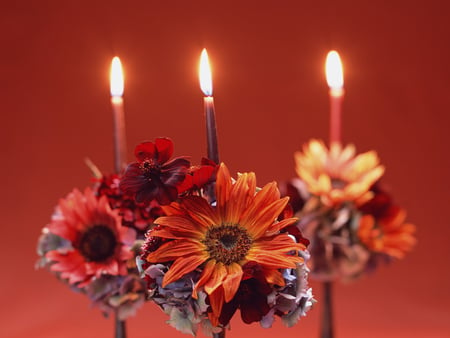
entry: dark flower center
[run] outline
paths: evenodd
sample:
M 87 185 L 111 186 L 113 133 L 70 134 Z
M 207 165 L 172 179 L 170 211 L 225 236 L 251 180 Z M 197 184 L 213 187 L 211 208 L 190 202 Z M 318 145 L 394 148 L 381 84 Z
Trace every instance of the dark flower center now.
M 235 225 L 226 225 L 212 226 L 207 232 L 203 242 L 206 246 L 211 258 L 228 265 L 234 262 L 238 262 L 244 259 L 253 242 L 246 229 L 237 224 Z
M 345 188 L 347 184 L 348 183 L 343 180 L 338 178 L 331 178 L 331 184 L 332 188 L 337 189 L 343 189 Z
M 159 179 L 159 178 L 161 174 L 161 170 L 160 165 L 151 159 L 148 159 L 141 163 L 140 167 L 143 172 L 143 174 L 147 179 L 152 180 Z
M 86 261 L 99 262 L 103 262 L 114 255 L 115 250 L 118 243 L 115 234 L 111 228 L 105 225 L 94 225 L 85 231 L 82 235 L 80 239 L 78 248 L 81 253 L 86 260 Z

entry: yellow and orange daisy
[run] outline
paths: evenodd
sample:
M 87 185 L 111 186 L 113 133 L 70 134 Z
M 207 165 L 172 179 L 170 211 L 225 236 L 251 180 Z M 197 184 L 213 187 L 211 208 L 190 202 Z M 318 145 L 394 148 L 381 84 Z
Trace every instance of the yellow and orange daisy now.
M 405 223 L 406 213 L 403 209 L 392 207 L 389 217 L 384 217 L 377 220 L 374 216 L 367 214 L 362 216 L 359 223 L 358 232 L 358 236 L 362 243 L 369 249 L 375 252 L 384 254 L 399 259 L 403 258 L 407 252 L 409 252 L 416 242 L 416 238 L 414 236 L 415 230 L 415 226 L 409 223 Z
M 222 163 L 217 171 L 216 192 L 216 206 L 211 206 L 204 198 L 197 196 L 188 196 L 163 208 L 167 214 L 154 222 L 160 226 L 151 231 L 150 236 L 163 238 L 168 241 L 146 257 L 147 261 L 152 263 L 173 262 L 163 279 L 163 287 L 198 269 L 201 273 L 193 288 L 192 296 L 196 298 L 200 289 L 208 294 L 211 308 L 210 318 L 213 325 L 217 326 L 223 305 L 234 298 L 243 277 L 243 266 L 250 262 L 259 265 L 268 283 L 283 286 L 285 282 L 280 269 L 296 267 L 297 263 L 303 262 L 303 258 L 298 255 L 298 251 L 306 249 L 304 244 L 295 242 L 287 233 L 280 233 L 281 229 L 296 222 L 296 218 L 290 218 L 280 221 L 276 220 L 288 203 L 288 198 L 281 198 L 275 182 L 269 183 L 256 193 L 256 178 L 254 173 L 243 173 L 234 183 L 226 166 Z
M 296 171 L 300 178 L 306 183 L 308 190 L 311 194 L 319 196 L 324 204 L 331 206 L 338 204 L 345 201 L 353 201 L 359 204 L 364 202 L 371 198 L 372 194 L 368 189 L 384 174 L 384 167 L 379 164 L 379 160 L 375 151 L 366 152 L 355 156 L 355 149 L 354 145 L 350 144 L 344 147 L 339 143 L 333 143 L 329 150 L 321 140 L 312 140 L 303 146 L 303 152 L 295 152 Z

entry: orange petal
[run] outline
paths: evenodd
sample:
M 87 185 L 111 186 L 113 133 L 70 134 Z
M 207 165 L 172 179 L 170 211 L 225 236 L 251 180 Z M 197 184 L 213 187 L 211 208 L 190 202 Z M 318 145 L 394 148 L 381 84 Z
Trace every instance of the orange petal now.
M 50 265 L 50 270 L 55 271 L 71 271 L 75 270 L 79 267 L 85 267 L 85 260 L 78 251 L 70 251 L 65 254 L 63 254 L 55 250 L 53 250 L 46 253 L 45 256 L 48 259 L 55 262 L 54 264 Z
M 223 283 L 224 294 L 225 302 L 229 302 L 233 298 L 236 293 L 238 289 L 243 275 L 243 271 L 240 265 L 236 263 L 233 263 L 225 267 L 227 270 L 227 275 L 225 280 Z
M 283 277 L 281 272 L 277 269 L 263 269 L 263 271 L 265 278 L 268 283 L 273 284 L 280 286 L 284 286 L 285 285 L 285 281 Z
M 208 258 L 207 254 L 202 255 L 194 255 L 187 257 L 180 257 L 173 263 L 164 277 L 162 286 L 164 287 L 173 282 L 179 279 L 188 273 L 194 270 Z
M 52 220 L 52 222 L 51 223 L 47 225 L 47 227 L 51 233 L 52 233 L 68 240 L 74 242 L 76 241 L 79 234 L 77 230 L 67 222 L 63 220 Z
M 223 263 L 221 262 L 217 262 L 214 266 L 214 270 L 211 275 L 209 279 L 205 284 L 205 291 L 208 295 L 209 294 L 213 293 L 223 282 L 227 275 L 227 271 Z
M 150 235 L 156 237 L 166 238 L 171 239 L 183 239 L 186 237 L 182 234 L 175 234 L 171 231 L 168 229 L 162 228 L 158 229 L 156 228 L 151 230 Z
M 261 239 L 253 243 L 252 247 L 256 250 L 265 251 L 275 253 L 286 254 L 291 251 L 296 251 L 303 250 L 306 248 L 304 244 L 300 243 L 296 243 L 292 238 L 285 233 L 276 236 L 271 238 L 267 238 Z
M 276 223 L 273 223 L 269 228 L 264 235 L 267 236 L 271 236 L 276 234 L 282 229 L 285 227 L 290 225 L 298 221 L 298 218 L 287 218 L 283 220 Z
M 280 196 L 279 191 L 275 182 L 272 182 L 265 185 L 255 196 L 253 202 L 249 206 L 243 213 L 241 216 L 240 223 L 243 224 L 252 223 L 255 218 L 259 216 L 262 210 L 275 201 L 279 200 Z
M 199 196 L 188 196 L 182 200 L 182 205 L 186 213 L 201 226 L 204 228 L 206 228 L 214 224 L 219 224 L 220 220 L 215 211 L 209 204 L 205 199 Z
M 180 203 L 174 202 L 170 203 L 172 204 L 166 205 L 162 205 L 160 206 L 166 215 L 183 215 L 184 213 L 179 204 Z
M 183 239 L 181 240 L 176 240 L 165 243 L 159 247 L 156 251 L 149 254 L 146 259 L 150 262 L 164 262 L 174 260 L 182 256 L 193 254 L 198 255 L 202 255 L 205 250 L 205 246 L 201 243 Z
M 196 224 L 187 217 L 180 216 L 176 215 L 170 216 L 164 216 L 160 217 L 154 221 L 154 223 L 162 226 L 174 234 L 179 236 L 183 236 L 189 238 L 199 239 L 203 236 L 204 230 L 203 228 Z
M 352 193 L 347 192 L 347 187 L 346 190 L 336 189 L 332 189 L 328 194 L 329 199 L 332 201 L 332 204 L 336 204 L 341 202 L 344 200 L 349 200 L 351 201 L 355 199 L 357 195 L 355 195 Z
M 269 241 L 259 241 L 255 243 L 246 255 L 246 259 L 249 261 L 254 261 L 266 267 L 278 269 L 279 268 L 295 268 L 297 263 L 303 262 L 303 258 L 296 255 L 288 255 L 287 253 L 294 250 L 301 250 L 305 247 L 300 243 L 296 243 L 286 235 L 290 240 L 292 244 L 280 243 Z
M 209 296 L 210 305 L 213 312 L 209 314 L 209 317 L 213 326 L 218 326 L 219 322 L 218 320 L 223 306 L 224 300 L 224 291 L 222 287 L 219 287 L 211 294 Z
M 213 273 L 216 262 L 216 260 L 215 259 L 212 259 L 208 260 L 204 267 L 201 275 L 199 279 L 195 285 L 193 289 L 192 296 L 193 298 L 197 299 L 197 289 L 204 285 L 210 278 L 212 273 Z
M 254 172 L 249 172 L 248 175 L 247 179 L 247 183 L 249 188 L 249 192 L 251 193 L 251 196 L 255 195 L 256 191 L 256 176 Z
M 374 195 L 373 192 L 369 191 L 359 197 L 354 201 L 357 206 L 360 206 L 364 204 L 373 198 Z
M 231 187 L 230 197 L 227 204 L 226 211 L 225 220 L 229 223 L 234 224 L 238 223 L 241 215 L 246 208 L 249 201 L 249 197 L 254 195 L 255 191 L 250 191 L 248 183 L 248 173 L 244 173 L 240 175 L 235 184 Z
M 375 221 L 372 215 L 363 215 L 360 219 L 357 234 L 361 241 L 366 245 L 370 246 L 372 239 L 372 229 L 373 231 Z
M 247 221 L 241 225 L 245 225 L 250 235 L 255 239 L 257 239 L 265 234 L 266 231 L 272 226 L 276 219 L 282 212 L 286 206 L 290 198 L 286 197 L 275 201 L 253 215 L 249 215 L 249 217 Z
M 314 181 L 314 178 L 312 174 L 304 164 L 303 162 L 302 153 L 300 152 L 296 152 L 294 156 L 295 156 L 296 167 L 295 169 L 298 176 L 304 180 L 308 182 Z
M 319 176 L 317 181 L 318 185 L 318 189 L 322 192 L 328 192 L 331 188 L 331 180 L 329 176 L 326 174 L 324 173 Z
M 226 214 L 226 206 L 229 199 L 232 184 L 231 181 L 231 177 L 228 169 L 224 163 L 221 163 L 218 170 L 215 189 L 216 191 L 217 207 L 222 218 L 223 219 Z
M 376 167 L 379 165 L 379 159 L 377 153 L 374 151 L 367 151 L 369 152 L 362 153 L 356 156 L 353 161 L 351 168 L 349 170 L 349 180 L 353 180 Z
M 406 223 L 402 225 L 401 230 L 403 233 L 414 234 L 416 231 L 416 226 L 414 224 L 408 223 Z
M 348 144 L 342 151 L 339 156 L 339 162 L 343 163 L 348 161 L 354 157 L 356 150 L 355 146 L 352 144 Z
M 389 224 L 391 228 L 397 228 L 401 226 L 404 222 L 406 218 L 406 211 L 403 209 L 398 209 L 398 211 L 393 214 L 388 218 L 381 221 L 382 226 L 385 227 Z
M 307 144 L 303 148 L 304 155 L 303 156 L 305 160 L 309 162 L 309 164 L 314 170 L 319 169 L 323 169 L 323 168 L 328 157 L 328 150 L 324 143 L 320 140 L 313 139 Z
M 272 253 L 267 253 L 259 254 L 249 253 L 246 258 L 250 261 L 254 261 L 264 266 L 272 268 L 295 268 L 297 263 L 303 262 L 302 258 L 298 256 L 284 255 L 276 255 Z

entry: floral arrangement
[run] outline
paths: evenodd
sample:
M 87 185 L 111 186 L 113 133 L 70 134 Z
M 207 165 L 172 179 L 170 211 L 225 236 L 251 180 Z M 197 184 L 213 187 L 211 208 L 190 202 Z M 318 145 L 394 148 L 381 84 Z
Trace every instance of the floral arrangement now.
M 326 281 L 355 279 L 365 272 L 373 270 L 380 263 L 402 258 L 414 245 L 416 241 L 414 236 L 415 226 L 405 222 L 406 214 L 405 210 L 396 205 L 390 195 L 383 187 L 380 181 L 385 169 L 379 162 L 377 154 L 372 150 L 355 156 L 355 147 L 351 144 L 344 147 L 338 142 L 333 142 L 329 149 L 320 140 L 312 140 L 303 146 L 303 150 L 295 153 L 296 169 L 298 177 L 282 185 L 282 194 L 291 197 L 291 206 L 300 220 L 297 224 L 298 228 L 311 242 L 309 249 L 311 253 L 310 265 L 312 277 Z
M 228 328 L 230 320 L 239 308 L 244 323 L 260 322 L 263 327 L 270 327 L 276 315 L 288 326 L 294 325 L 312 306 L 314 299 L 307 283 L 308 269 L 305 263 L 308 259 L 307 241 L 293 224 L 298 220 L 289 213 L 287 197 L 281 198 L 275 182 L 258 189 L 254 172 L 244 173 L 233 179 L 226 166 L 203 158 L 200 166 L 193 166 L 187 157 L 172 158 L 173 144 L 169 138 L 158 138 L 153 142 L 143 142 L 135 148 L 136 161 L 129 164 L 123 175 L 103 175 L 91 164 L 96 175 L 95 184 L 82 192 L 76 189 L 61 199 L 38 242 L 39 266 L 46 267 L 71 288 L 85 294 L 106 314 L 112 312 L 123 321 L 147 300 L 155 302 L 169 317 L 168 323 L 184 333 L 195 334 L 200 327 L 206 334 L 214 334 Z
M 38 241 L 39 267 L 46 267 L 71 288 L 84 294 L 106 315 L 113 313 L 116 319 L 116 338 L 125 338 L 124 321 L 148 300 L 157 304 L 169 317 L 167 322 L 181 332 L 195 335 L 201 329 L 207 336 L 224 337 L 238 308 L 244 324 L 259 322 L 262 327 L 269 329 L 277 316 L 290 328 L 316 303 L 307 281 L 309 274 L 324 282 L 322 337 L 333 338 L 331 282 L 335 280 L 352 280 L 375 268 L 380 263 L 402 258 L 415 244 L 415 226 L 405 222 L 406 212 L 395 203 L 380 181 L 385 170 L 374 151 L 357 154 L 354 145 L 343 146 L 340 142 L 342 100 L 344 95 L 342 67 L 337 52 L 330 52 L 326 64 L 330 101 L 330 148 L 318 140 L 312 140 L 294 155 L 298 177 L 280 185 L 280 191 L 275 181 L 258 188 L 254 172 L 242 173 L 233 178 L 225 164 L 219 162 L 212 83 L 206 50 L 202 51 L 199 76 L 204 99 L 208 159 L 202 159 L 200 165 L 192 165 L 189 157 L 173 157 L 173 142 L 167 138 L 156 138 L 154 142 L 143 142 L 135 148 L 136 160 L 123 171 L 126 154 L 123 102 L 123 78 L 119 58 L 113 58 L 111 76 L 111 99 L 114 121 L 115 174 L 103 174 L 92 163 L 88 164 L 94 175 L 94 184 L 83 191 L 76 189 L 61 199 Z

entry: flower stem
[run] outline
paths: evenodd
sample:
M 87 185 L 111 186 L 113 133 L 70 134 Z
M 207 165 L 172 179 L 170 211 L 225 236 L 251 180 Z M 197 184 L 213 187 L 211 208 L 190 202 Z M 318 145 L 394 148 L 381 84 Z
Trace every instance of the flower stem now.
M 333 320 L 332 316 L 333 312 L 332 305 L 332 282 L 323 282 L 323 307 L 321 327 L 321 338 L 333 338 L 334 334 L 333 333 Z
M 115 338 L 126 338 L 126 323 L 124 320 L 120 320 L 118 317 L 117 312 L 116 310 L 115 317 Z
M 213 333 L 213 338 L 225 338 L 225 331 L 226 330 L 222 329 L 223 330 L 218 333 Z

